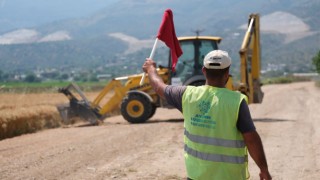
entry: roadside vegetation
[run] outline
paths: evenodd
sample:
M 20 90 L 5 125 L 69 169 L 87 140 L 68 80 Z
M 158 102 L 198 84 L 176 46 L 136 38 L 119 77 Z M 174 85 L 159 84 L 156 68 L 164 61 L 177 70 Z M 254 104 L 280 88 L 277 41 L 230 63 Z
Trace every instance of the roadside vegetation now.
M 59 127 L 63 125 L 60 115 L 57 109 L 57 105 L 69 103 L 68 99 L 62 94 L 55 92 L 51 92 L 33 93 L 33 89 L 28 91 L 30 92 L 26 93 L 16 91 L 15 93 L 0 93 L 0 140 L 28 133 L 36 132 L 40 130 Z M 87 99 L 92 99 L 97 96 L 95 92 L 86 92 Z M 35 87 L 35 83 L 34 85 L 27 87 L 31 89 L 36 88 L 38 92 L 39 87 Z M 18 86 L 14 86 L 17 88 Z
M 54 93 L 58 92 L 58 89 L 66 86 L 72 82 L 62 81 L 49 81 L 47 82 L 31 82 L 33 83 L 27 82 L 13 82 L 1 83 L 0 81 L 0 93 Z M 76 82 L 76 83 L 83 91 L 88 92 L 92 92 L 101 90 L 108 82 L 106 81 L 102 81 L 98 82 L 94 81 L 92 82 Z
M 66 86 L 71 82 L 51 81 L 46 82 L 5 82 L 7 83 L 0 82 L 0 140 L 28 133 L 32 133 L 44 129 L 61 127 L 62 123 L 61 118 L 56 106 L 60 104 L 68 103 L 68 99 L 62 94 L 58 93 L 58 89 Z M 95 92 L 101 90 L 107 82 L 76 82 L 89 98 L 95 97 Z
M 320 73 L 320 49 L 317 54 L 313 57 L 312 62 L 315 67 L 316 71 L 317 71 L 319 75 Z M 316 86 L 319 87 L 320 87 L 320 79 L 319 77 L 314 81 L 316 82 Z
M 289 75 L 287 76 L 282 76 L 276 77 L 264 78 L 262 79 L 262 83 L 266 85 L 269 84 L 285 84 L 290 83 L 297 82 L 312 81 L 313 79 L 313 77 L 301 77 Z
M 58 112 L 55 106 L 56 104 L 65 102 L 62 95 L 50 93 L 35 94 L 15 93 L 1 93 L 0 96 L 0 140 L 6 138 L 12 137 L 28 133 L 32 133 L 38 131 L 42 129 L 59 127 L 61 120 Z
M 2 106 L 0 112 L 1 113 L 0 118 L 0 140 L 24 134 L 31 133 L 44 129 L 55 128 L 61 126 L 61 119 L 55 107 L 51 106 L 41 105 L 42 106 L 22 107 L 18 107 L 12 106 L 6 107 Z

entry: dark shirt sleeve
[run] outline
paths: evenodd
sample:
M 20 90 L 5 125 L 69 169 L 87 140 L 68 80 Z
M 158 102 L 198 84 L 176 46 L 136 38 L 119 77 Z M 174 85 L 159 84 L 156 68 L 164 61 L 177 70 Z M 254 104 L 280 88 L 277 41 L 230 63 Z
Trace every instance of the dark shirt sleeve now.
M 237 126 L 238 130 L 242 133 L 250 132 L 255 131 L 256 128 L 255 127 L 250 113 L 249 108 L 245 100 L 242 100 L 241 104 L 240 105 L 238 117 Z
M 187 86 L 176 86 L 170 85 L 166 87 L 165 90 L 164 94 L 167 101 L 169 105 L 171 105 L 178 109 L 181 113 L 182 111 L 182 98 L 184 91 L 185 93 L 186 87 Z
M 243 100 L 240 105 L 239 110 L 237 125 L 238 130 L 242 133 L 251 132 L 251 131 L 255 131 L 256 128 L 255 127 L 250 113 L 249 108 L 245 100 Z M 185 86 L 174 86 L 170 85 L 166 87 L 164 94 L 167 101 L 169 105 L 171 105 L 178 109 L 181 113 L 182 111 L 182 97 L 187 87 Z

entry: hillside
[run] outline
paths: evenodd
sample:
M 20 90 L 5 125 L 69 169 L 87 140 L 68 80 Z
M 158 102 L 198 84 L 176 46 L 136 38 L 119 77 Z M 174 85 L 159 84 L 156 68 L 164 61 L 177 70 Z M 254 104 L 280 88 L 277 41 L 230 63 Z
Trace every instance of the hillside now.
M 201 1 L 191 0 L 187 2 L 180 0 L 163 1 L 151 0 L 123 0 L 111 2 L 105 8 L 84 18 L 76 18 L 59 21 L 36 27 L 4 33 L 0 37 L 0 63 L 3 71 L 17 71 L 25 69 L 58 67 L 62 66 L 83 67 L 98 67 L 110 63 L 118 62 L 116 68 L 121 68 L 129 62 L 135 61 L 131 68 L 140 70 L 140 64 L 150 51 L 152 42 L 159 26 L 163 12 L 168 7 L 173 10 L 176 30 L 178 36 L 193 35 L 195 30 L 204 30 L 201 34 L 219 36 L 223 38 L 220 48 L 228 50 L 235 62 L 235 68 L 237 68 L 238 51 L 242 42 L 244 31 L 241 27 L 246 26 L 247 18 L 250 13 L 258 12 L 261 16 L 262 69 L 276 70 L 269 67 L 281 67 L 280 71 L 293 72 L 307 72 L 312 71 L 311 59 L 319 49 L 320 39 L 320 26 L 319 13 L 320 3 L 316 0 L 303 0 L 299 1 L 289 0 L 273 0 L 252 2 L 248 0 L 242 1 L 233 0 L 227 1 L 219 0 L 213 1 L 207 0 Z M 28 34 L 20 32 L 28 32 Z

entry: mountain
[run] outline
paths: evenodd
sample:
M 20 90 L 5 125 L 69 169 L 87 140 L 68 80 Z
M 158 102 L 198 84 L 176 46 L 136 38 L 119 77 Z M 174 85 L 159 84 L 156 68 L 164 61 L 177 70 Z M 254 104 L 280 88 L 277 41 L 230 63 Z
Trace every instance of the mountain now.
M 261 18 L 262 69 L 267 70 L 275 70 L 280 69 L 287 72 L 307 72 L 312 71 L 311 59 L 320 48 L 320 10 L 320 2 L 316 0 L 302 0 L 298 1 L 290 0 L 243 1 L 233 0 L 226 1 L 220 0 L 205 0 L 201 1 L 193 0 L 166 0 L 162 1 L 154 0 L 113 0 L 97 11 L 85 17 L 67 19 L 32 27 L 28 27 L 17 29 L 0 34 L 0 64 L 2 69 L 14 71 L 24 69 L 59 67 L 67 64 L 73 67 L 97 67 L 102 66 L 106 63 L 119 62 L 117 66 L 121 67 L 135 60 L 133 69 L 141 69 L 140 61 L 147 57 L 160 24 L 164 9 L 171 8 L 173 12 L 177 36 L 194 35 L 196 30 L 202 30 L 201 35 L 208 35 L 219 36 L 223 38 L 220 48 L 228 51 L 234 60 L 234 68 L 238 66 L 238 51 L 241 45 L 249 13 L 259 13 Z M 67 3 L 72 0 L 67 0 L 61 9 L 68 9 Z

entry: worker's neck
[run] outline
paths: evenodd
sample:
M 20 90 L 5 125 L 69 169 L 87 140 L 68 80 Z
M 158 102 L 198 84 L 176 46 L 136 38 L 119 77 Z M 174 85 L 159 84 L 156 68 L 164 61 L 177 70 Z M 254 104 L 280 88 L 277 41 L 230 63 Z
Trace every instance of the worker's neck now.
M 207 80 L 206 82 L 206 86 L 207 85 L 220 88 L 225 88 L 225 82 L 212 80 Z

